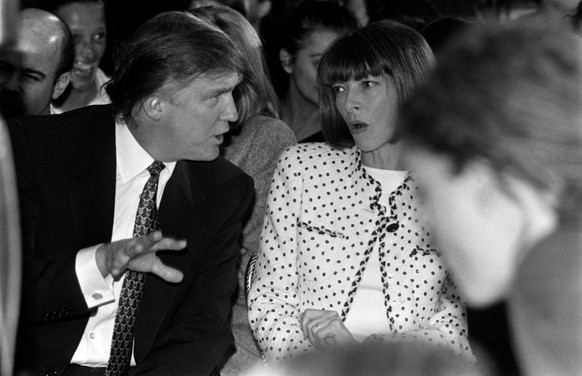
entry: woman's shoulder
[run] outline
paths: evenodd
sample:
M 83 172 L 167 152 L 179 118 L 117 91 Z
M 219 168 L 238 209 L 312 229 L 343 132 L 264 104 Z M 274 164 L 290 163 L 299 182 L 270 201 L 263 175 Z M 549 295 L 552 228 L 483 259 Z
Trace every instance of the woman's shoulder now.
M 289 166 L 293 165 L 300 169 L 311 169 L 315 168 L 319 169 L 332 168 L 341 165 L 351 165 L 355 157 L 355 152 L 352 148 L 346 149 L 336 149 L 323 141 L 318 143 L 305 143 L 292 145 L 283 152 L 278 163 L 283 164 L 287 162 Z
M 240 136 L 248 135 L 258 139 L 277 139 L 290 144 L 293 144 L 297 142 L 296 138 L 293 132 L 286 123 L 279 119 L 264 115 L 256 115 L 249 118 L 242 128 Z

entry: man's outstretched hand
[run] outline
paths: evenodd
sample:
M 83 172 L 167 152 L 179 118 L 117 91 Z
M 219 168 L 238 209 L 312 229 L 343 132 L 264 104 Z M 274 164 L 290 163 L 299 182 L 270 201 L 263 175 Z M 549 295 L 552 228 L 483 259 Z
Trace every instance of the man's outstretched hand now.
M 145 236 L 134 238 L 121 240 L 99 246 L 96 251 L 96 261 L 100 271 L 104 277 L 110 274 L 117 281 L 127 269 L 148 273 L 153 273 L 168 282 L 177 283 L 183 279 L 183 273 L 176 269 L 164 265 L 156 254 L 157 251 L 166 250 L 183 250 L 186 246 L 186 240 L 178 240 L 171 238 L 163 237 L 161 231 L 155 231 Z

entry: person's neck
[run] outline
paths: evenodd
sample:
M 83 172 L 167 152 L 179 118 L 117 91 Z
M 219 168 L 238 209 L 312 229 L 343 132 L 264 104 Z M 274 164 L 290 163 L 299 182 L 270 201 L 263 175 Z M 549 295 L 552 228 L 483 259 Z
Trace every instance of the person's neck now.
M 301 95 L 293 84 L 290 84 L 286 99 L 281 102 L 280 116 L 283 121 L 288 124 L 295 134 L 298 140 L 300 141 L 320 131 L 321 131 L 321 117 L 319 107 Z
M 362 152 L 362 165 L 372 168 L 388 170 L 403 170 L 401 155 L 401 143 L 398 142 L 393 144 L 388 143 L 373 151 L 369 152 Z
M 63 103 L 60 107 L 64 113 L 65 112 L 86 106 L 97 96 L 98 92 L 97 82 L 95 80 L 91 86 L 83 90 L 79 90 L 72 87 L 71 91 L 69 92 L 67 97 Z

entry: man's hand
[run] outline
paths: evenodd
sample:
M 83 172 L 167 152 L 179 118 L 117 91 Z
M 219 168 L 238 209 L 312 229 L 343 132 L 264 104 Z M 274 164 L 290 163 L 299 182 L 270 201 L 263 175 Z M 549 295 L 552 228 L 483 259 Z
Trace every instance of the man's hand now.
M 148 273 L 153 273 L 168 282 L 177 283 L 183 279 L 183 273 L 178 270 L 164 265 L 155 253 L 161 250 L 180 250 L 186 248 L 186 241 L 163 237 L 161 231 L 155 231 L 145 236 L 136 238 L 122 240 L 99 246 L 96 251 L 96 261 L 100 271 L 104 277 L 110 274 L 117 281 L 127 269 Z
M 301 326 L 303 333 L 310 341 L 314 346 L 320 349 L 337 346 L 341 346 L 357 342 L 343 323 L 339 315 L 336 311 L 326 310 L 306 309 L 300 316 Z

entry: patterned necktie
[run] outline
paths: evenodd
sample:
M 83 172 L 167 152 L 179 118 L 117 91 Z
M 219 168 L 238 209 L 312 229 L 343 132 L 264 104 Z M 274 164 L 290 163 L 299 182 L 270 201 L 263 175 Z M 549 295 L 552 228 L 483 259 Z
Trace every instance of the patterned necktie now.
M 131 358 L 136 315 L 142 295 L 143 287 L 147 275 L 144 273 L 128 270 L 121 290 L 115 321 L 110 355 L 106 372 L 106 376 L 126 376 L 129 369 Z M 140 237 L 155 231 L 158 227 L 158 221 L 156 205 L 157 190 L 160 172 L 165 167 L 162 162 L 154 161 L 147 169 L 151 175 L 145 185 L 141 195 L 136 216 L 133 237 Z

